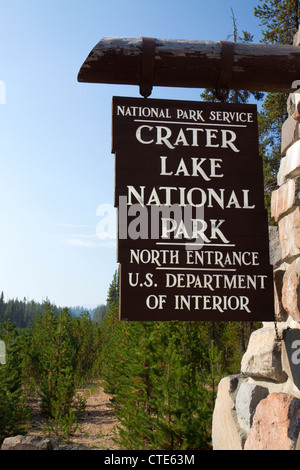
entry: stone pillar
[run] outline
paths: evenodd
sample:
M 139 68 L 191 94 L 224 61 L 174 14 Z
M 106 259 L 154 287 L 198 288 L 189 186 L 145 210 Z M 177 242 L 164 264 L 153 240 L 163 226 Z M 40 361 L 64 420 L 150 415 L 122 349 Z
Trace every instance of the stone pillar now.
M 271 214 L 277 225 L 269 228 L 271 259 L 274 270 L 274 284 L 276 329 L 274 323 L 263 323 L 263 327 L 251 334 L 247 350 L 241 361 L 241 371 L 240 375 L 223 378 L 220 382 L 213 416 L 212 436 L 213 450 L 300 450 L 299 442 L 300 422 L 300 123 L 300 92 L 289 96 L 288 105 L 289 116 L 282 127 L 282 157 L 277 179 L 278 189 L 272 193 Z M 300 28 L 294 39 L 294 45 L 300 46 Z

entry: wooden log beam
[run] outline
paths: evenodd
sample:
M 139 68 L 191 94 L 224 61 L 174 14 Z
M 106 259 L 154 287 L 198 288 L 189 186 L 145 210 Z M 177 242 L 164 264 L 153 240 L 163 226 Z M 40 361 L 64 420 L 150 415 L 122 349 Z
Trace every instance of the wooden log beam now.
M 197 88 L 216 88 L 224 69 L 224 52 L 221 42 L 160 39 L 155 39 L 153 86 Z M 230 43 L 233 51 L 233 62 L 230 77 L 229 89 L 283 93 L 296 91 L 292 87 L 292 83 L 296 80 L 300 80 L 300 46 L 233 43 Z M 115 38 L 105 37 L 92 50 L 81 67 L 78 76 L 78 82 L 99 83 L 133 85 L 140 85 L 143 51 L 143 38 Z

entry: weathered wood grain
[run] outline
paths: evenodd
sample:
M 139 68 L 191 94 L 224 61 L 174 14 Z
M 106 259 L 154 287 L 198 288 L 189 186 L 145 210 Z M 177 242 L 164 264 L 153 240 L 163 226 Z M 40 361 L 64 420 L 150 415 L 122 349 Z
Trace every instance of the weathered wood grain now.
M 200 88 L 213 88 L 217 86 L 221 70 L 221 42 L 160 39 L 155 39 L 155 70 L 153 86 Z M 300 50 L 299 46 L 233 43 L 234 51 L 234 62 L 230 88 L 254 91 L 277 92 L 282 93 L 295 91 L 292 87 L 293 81 L 300 80 Z M 78 82 L 121 84 L 128 85 L 140 85 L 142 54 L 142 38 L 117 38 L 105 37 L 92 50 L 81 67 L 78 76 Z

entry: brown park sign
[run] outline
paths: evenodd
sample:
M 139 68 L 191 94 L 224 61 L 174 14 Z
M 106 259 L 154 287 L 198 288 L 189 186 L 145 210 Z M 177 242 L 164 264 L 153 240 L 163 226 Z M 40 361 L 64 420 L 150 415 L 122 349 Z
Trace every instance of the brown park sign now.
M 273 270 L 269 260 L 269 245 L 267 215 L 264 205 L 263 172 L 258 150 L 257 110 L 255 105 L 250 105 L 113 97 L 113 138 L 112 151 L 115 155 L 115 205 L 118 209 L 118 261 L 120 265 L 120 320 L 249 321 L 274 321 L 273 292 Z

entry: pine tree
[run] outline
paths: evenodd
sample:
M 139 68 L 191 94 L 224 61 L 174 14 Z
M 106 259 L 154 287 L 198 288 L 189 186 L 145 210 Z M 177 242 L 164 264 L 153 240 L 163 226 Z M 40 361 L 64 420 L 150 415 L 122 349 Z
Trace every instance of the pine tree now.
M 100 305 L 94 310 L 93 315 L 93 321 L 97 322 L 100 326 L 103 322 L 107 311 L 107 306 L 105 305 Z
M 203 372 L 205 365 L 206 346 L 201 339 L 198 323 L 187 322 L 183 323 L 165 322 L 119 322 L 114 324 L 108 315 L 103 325 L 103 330 L 105 365 L 103 377 L 110 392 L 114 394 L 113 402 L 116 406 L 116 414 L 121 423 L 120 432 L 120 443 L 122 448 L 131 449 L 203 449 L 209 447 L 210 421 L 211 409 L 207 404 L 208 393 Z M 111 341 L 106 343 L 107 334 Z M 112 328 L 107 329 L 108 322 Z
M 261 20 L 260 26 L 264 26 L 263 33 L 263 42 L 267 44 L 292 44 L 294 35 L 297 31 L 299 26 L 300 8 L 300 0 L 258 0 L 264 4 L 254 7 L 254 15 Z
M 272 191 L 277 188 L 277 175 L 279 168 L 281 156 L 281 129 L 284 122 L 287 118 L 287 103 L 288 95 L 284 94 L 268 93 L 264 101 L 261 112 L 259 116 L 259 144 L 260 154 L 263 160 L 265 180 L 265 197 L 266 205 L 269 211 Z M 300 0 L 259 0 L 262 4 L 254 8 L 254 15 L 261 20 L 260 24 L 264 29 L 262 30 L 263 36 L 262 42 L 268 44 L 292 44 L 294 35 L 297 31 L 299 26 L 300 4 Z
M 95 372 L 94 365 L 98 358 L 100 347 L 100 331 L 97 323 L 92 321 L 88 312 L 84 312 L 78 317 L 72 319 L 71 326 L 72 330 L 69 332 L 72 336 L 72 340 L 75 353 L 75 357 L 73 359 L 73 366 L 75 374 L 75 381 L 76 385 L 81 385 L 91 378 Z
M 212 415 L 218 382 L 222 376 L 239 372 L 242 353 L 252 330 L 247 331 L 239 322 L 151 322 L 121 322 L 118 318 L 118 296 L 110 303 L 104 321 L 101 326 L 101 355 L 100 368 L 105 390 L 111 394 L 115 412 L 121 424 L 119 431 L 119 444 L 123 449 L 134 450 L 185 450 L 206 449 L 210 448 Z M 116 285 L 116 275 L 110 288 L 114 293 Z
M 51 305 L 47 304 L 45 307 L 45 313 L 42 321 L 45 326 L 45 330 L 39 332 L 44 345 L 43 350 L 39 348 L 40 357 L 41 379 L 40 389 L 42 398 L 42 409 L 50 418 L 57 418 L 66 415 L 69 411 L 74 394 L 75 385 L 74 382 L 74 372 L 72 367 L 72 363 L 75 353 L 69 333 L 70 329 L 70 319 L 66 308 L 63 310 L 58 317 L 54 314 Z
M 277 187 L 277 176 L 279 169 L 281 157 L 281 131 L 283 123 L 288 118 L 287 109 L 287 103 L 288 95 L 284 94 L 268 93 L 265 99 L 258 117 L 259 143 L 259 152 L 263 162 L 265 195 L 265 204 L 269 213 L 269 223 L 272 224 L 270 213 L 271 197 L 272 193 Z
M 109 288 L 107 300 L 107 304 L 108 306 L 113 303 L 117 303 L 119 299 L 119 274 L 118 270 L 117 270 L 114 275 L 111 283 Z
M 6 359 L 5 364 L 0 364 L 0 442 L 6 437 L 15 433 L 21 433 L 25 431 L 29 418 L 29 409 L 25 402 L 25 398 L 22 387 L 22 365 L 19 338 L 15 326 L 9 321 L 2 325 L 0 333 L 0 338 L 5 342 L 6 350 Z
M 230 103 L 239 103 L 246 104 L 251 97 L 258 101 L 263 99 L 264 94 L 261 92 L 250 92 L 247 90 L 229 90 L 228 97 L 224 100 Z M 242 36 L 240 36 L 238 29 L 237 21 L 234 14 L 233 10 L 231 8 L 232 18 L 232 26 L 233 30 L 231 35 L 228 35 L 227 39 L 232 38 L 233 42 L 249 43 L 253 42 L 253 35 L 246 31 L 242 29 Z M 199 96 L 205 101 L 214 102 L 218 101 L 216 90 L 207 89 Z
M 74 332 L 74 320 L 69 313 L 67 308 L 61 310 L 57 316 L 56 308 L 48 301 L 44 303 L 44 311 L 34 324 L 32 332 L 32 345 L 31 350 L 32 362 L 35 366 L 34 375 L 39 393 L 41 397 L 41 408 L 47 419 L 47 425 L 49 431 L 53 430 L 68 435 L 77 427 L 77 411 L 84 406 L 84 403 L 77 400 L 75 383 L 77 366 L 76 343 Z

